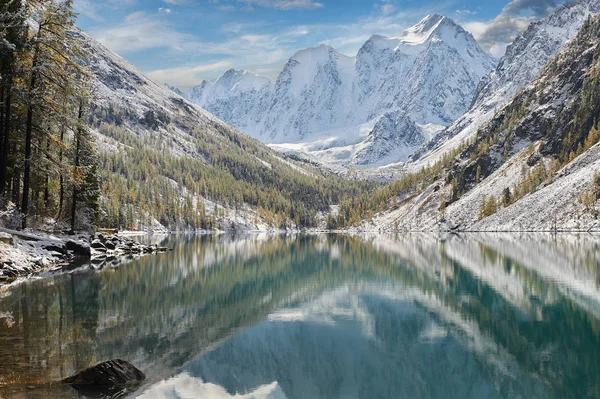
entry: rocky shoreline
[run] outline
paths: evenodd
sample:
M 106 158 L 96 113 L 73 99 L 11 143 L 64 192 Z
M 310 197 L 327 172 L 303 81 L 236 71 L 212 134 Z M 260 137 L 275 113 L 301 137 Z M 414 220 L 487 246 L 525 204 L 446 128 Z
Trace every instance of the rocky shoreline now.
M 77 263 L 85 264 L 90 263 L 98 270 L 108 264 L 117 264 L 121 258 L 125 257 L 155 254 L 169 251 L 171 249 L 152 245 L 144 245 L 130 238 L 114 234 L 110 235 L 99 233 L 92 235 L 85 235 L 57 237 L 38 232 L 24 232 L 0 228 L 0 285 L 11 282 L 18 278 L 32 276 L 49 269 L 58 270 Z

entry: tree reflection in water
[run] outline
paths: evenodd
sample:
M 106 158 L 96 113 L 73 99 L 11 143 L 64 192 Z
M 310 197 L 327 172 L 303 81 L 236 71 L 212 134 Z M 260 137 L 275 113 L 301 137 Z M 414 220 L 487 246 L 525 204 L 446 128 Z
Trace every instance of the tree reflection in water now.
M 288 237 L 246 236 L 171 237 L 161 244 L 176 247 L 172 253 L 147 257 L 97 272 L 90 267 L 14 286 L 0 295 L 0 397 L 77 397 L 77 393 L 52 382 L 106 359 L 123 358 L 143 369 L 149 378 L 137 393 L 151 398 L 185 389 L 225 398 L 237 394 L 271 398 L 402 397 L 447 398 L 511 397 L 570 398 L 600 397 L 600 239 L 589 236 L 501 235 L 438 236 L 415 234 L 396 237 L 323 235 Z

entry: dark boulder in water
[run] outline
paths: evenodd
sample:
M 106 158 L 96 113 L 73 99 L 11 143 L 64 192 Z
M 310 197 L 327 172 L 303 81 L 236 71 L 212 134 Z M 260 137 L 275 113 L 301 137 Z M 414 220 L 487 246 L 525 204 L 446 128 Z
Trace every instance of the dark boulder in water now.
M 121 359 L 117 359 L 101 363 L 82 371 L 75 375 L 65 379 L 62 382 L 70 385 L 77 390 L 85 395 L 93 393 L 106 395 L 112 398 L 115 394 L 133 390 L 138 385 L 146 378 L 144 373 L 130 363 Z

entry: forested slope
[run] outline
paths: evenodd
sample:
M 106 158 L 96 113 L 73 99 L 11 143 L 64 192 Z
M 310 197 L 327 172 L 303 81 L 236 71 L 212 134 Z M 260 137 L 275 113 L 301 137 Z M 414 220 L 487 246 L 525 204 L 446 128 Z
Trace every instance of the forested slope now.
M 165 226 L 183 225 L 210 228 L 227 213 L 231 220 L 238 213 L 238 222 L 250 225 L 264 223 L 274 227 L 314 227 L 316 213 L 329 211 L 329 205 L 338 203 L 342 196 L 352 196 L 374 185 L 369 183 L 353 183 L 325 174 L 310 165 L 283 158 L 259 142 L 236 131 L 218 119 L 169 90 L 152 82 L 123 60 L 93 40 L 84 36 L 91 57 L 90 68 L 95 77 L 96 102 L 92 110 L 91 125 L 99 135 L 102 185 L 106 212 L 104 225 L 129 225 L 135 217 L 134 207 L 139 214 L 154 216 Z M 214 203 L 224 207 L 216 211 Z

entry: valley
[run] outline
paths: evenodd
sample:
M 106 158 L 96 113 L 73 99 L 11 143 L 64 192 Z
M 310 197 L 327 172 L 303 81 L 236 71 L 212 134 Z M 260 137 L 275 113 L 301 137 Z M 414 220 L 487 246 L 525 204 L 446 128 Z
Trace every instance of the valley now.
M 473 36 L 448 17 L 432 13 L 394 38 L 374 35 L 363 44 L 354 58 L 326 45 L 299 51 L 288 60 L 275 82 L 247 71 L 231 69 L 214 81 L 206 81 L 187 92 L 154 82 L 135 67 L 75 26 L 72 14 L 65 14 L 64 33 L 80 48 L 89 88 L 89 105 L 63 119 L 51 112 L 54 103 L 33 103 L 32 156 L 26 189 L 22 166 L 27 144 L 20 135 L 27 119 L 27 100 L 19 97 L 11 107 L 15 123 L 4 131 L 9 154 L 4 159 L 3 228 L 21 228 L 24 214 L 37 234 L 59 234 L 98 227 L 146 232 L 285 231 L 497 231 L 593 231 L 599 229 L 596 191 L 598 102 L 595 93 L 598 0 L 585 0 L 560 7 L 543 20 L 533 23 L 508 48 L 498 61 L 481 48 Z M 76 165 L 71 141 L 85 136 L 73 134 L 85 124 L 88 166 Z M 71 95 L 46 77 L 45 95 L 64 94 L 68 105 Z M 76 208 L 64 189 L 86 196 L 87 209 Z M 45 10 L 42 3 L 19 18 L 43 19 Z M 14 75 L 10 92 L 24 91 L 21 75 Z M 26 77 L 30 63 L 17 70 Z M 34 117 L 45 113 L 49 117 L 38 122 Z M 26 43 L 35 39 L 32 35 L 20 37 Z M 89 173 L 83 182 L 78 175 Z
M 600 0 L 546 1 L 435 2 L 310 0 L 154 0 L 150 1 L 45 0 L 0 0 L 0 398 L 297 399 L 600 398 Z

